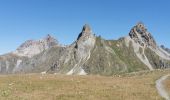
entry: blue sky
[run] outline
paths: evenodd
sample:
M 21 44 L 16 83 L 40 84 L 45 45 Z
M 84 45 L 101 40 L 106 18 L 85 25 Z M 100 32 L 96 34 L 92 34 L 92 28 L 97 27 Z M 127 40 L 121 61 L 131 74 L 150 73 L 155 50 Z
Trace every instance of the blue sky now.
M 170 47 L 170 0 L 0 0 L 0 54 L 6 53 L 14 50 L 22 43 L 27 40 L 32 39 L 39 39 L 43 37 L 47 34 L 50 34 L 57 38 L 60 43 L 65 44 L 69 44 L 73 42 L 77 37 L 80 32 L 83 25 L 87 23 L 92 27 L 94 33 L 100 35 L 106 39 L 116 39 L 122 36 L 127 36 L 130 30 L 137 22 L 142 21 L 148 28 L 148 29 L 152 34 L 156 40 L 158 44 L 163 44 L 168 47 Z

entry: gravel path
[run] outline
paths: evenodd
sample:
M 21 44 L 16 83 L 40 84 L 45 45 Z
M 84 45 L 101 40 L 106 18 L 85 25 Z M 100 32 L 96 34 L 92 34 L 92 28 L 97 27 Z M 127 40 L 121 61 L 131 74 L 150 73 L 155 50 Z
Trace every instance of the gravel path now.
M 169 76 L 170 78 L 170 75 L 167 75 L 162 77 L 156 81 L 156 87 L 158 91 L 159 94 L 166 100 L 170 100 L 170 97 L 168 93 L 165 89 L 164 84 L 163 86 L 163 81 L 167 79 Z

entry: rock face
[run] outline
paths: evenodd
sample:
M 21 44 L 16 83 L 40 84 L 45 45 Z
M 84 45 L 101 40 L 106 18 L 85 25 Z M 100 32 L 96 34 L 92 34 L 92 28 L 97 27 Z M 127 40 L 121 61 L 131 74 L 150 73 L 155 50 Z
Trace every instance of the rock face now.
M 29 40 L 24 43 L 18 48 L 17 49 L 17 50 L 13 52 L 15 54 L 20 56 L 24 56 L 31 57 L 42 52 L 43 51 L 48 49 L 59 44 L 58 43 L 53 37 L 48 34 L 45 38 L 37 41 L 35 40 Z
M 84 38 L 87 37 L 91 35 L 92 31 L 89 25 L 87 24 L 86 23 L 83 27 L 82 31 L 79 35 L 77 39 L 78 41 L 80 38 Z
M 27 41 L 20 46 L 17 50 L 11 53 L 4 55 L 0 56 L 0 74 L 15 73 L 53 73 L 71 75 L 85 75 L 90 74 L 109 75 L 125 73 L 138 71 L 145 70 L 151 70 L 163 68 L 170 68 L 170 54 L 163 49 L 158 47 L 153 37 L 147 30 L 143 24 L 139 23 L 130 30 L 129 36 L 121 38 L 117 40 L 106 40 L 99 36 L 99 37 L 95 36 L 91 29 L 89 25 L 84 25 L 80 33 L 75 41 L 70 45 L 64 47 L 59 45 L 57 41 L 52 37 L 48 35 L 44 38 L 40 40 L 31 40 Z
M 81 59 L 88 56 L 86 55 L 89 55 L 90 51 L 94 46 L 95 42 L 95 36 L 93 34 L 91 29 L 89 25 L 85 24 L 83 27 L 82 31 L 79 35 L 76 42 L 75 46 L 76 52 L 76 57 L 77 55 L 78 59 Z
M 149 46 L 153 48 L 156 48 L 157 46 L 157 45 L 152 35 L 148 32 L 146 27 L 145 27 L 143 23 L 139 22 L 141 23 L 139 23 L 131 29 L 130 33 L 129 34 L 130 37 L 137 43 L 137 42 L 142 46 Z
M 156 68 L 169 68 L 170 66 L 169 67 L 170 54 L 169 54 L 163 49 L 162 49 L 158 46 L 157 45 L 152 35 L 147 30 L 147 29 L 143 23 L 138 23 L 137 25 L 132 28 L 129 34 L 130 38 L 134 41 L 131 41 L 136 43 L 133 43 L 133 47 L 135 52 L 139 59 L 144 63 L 152 70 Z M 142 58 L 143 55 L 143 60 Z M 140 52 L 142 53 L 139 53 Z
M 89 25 L 85 24 L 87 25 L 84 25 L 82 30 L 80 34 L 78 36 L 76 41 L 71 45 L 67 48 L 66 47 L 66 51 L 67 53 L 64 54 L 68 54 L 63 56 L 62 56 L 60 60 L 65 62 L 61 64 L 63 65 L 61 66 L 65 66 L 65 67 L 62 68 L 69 69 L 69 71 L 65 74 L 70 75 L 76 74 L 81 75 L 83 74 L 84 75 L 87 73 L 84 70 L 84 65 L 89 59 L 91 55 L 91 51 L 94 47 L 96 39 L 96 37 L 94 36 L 92 31 Z M 68 62 L 72 63 L 72 66 L 67 66 L 66 67 L 67 63 Z M 66 57 L 67 55 L 67 59 L 65 59 Z
M 81 75 L 85 75 L 86 73 L 84 70 L 84 63 L 86 63 L 90 57 L 91 53 L 91 51 L 93 48 L 95 44 L 96 37 L 93 34 L 89 26 L 88 25 L 84 25 L 82 30 L 77 39 L 77 40 L 70 45 L 65 47 L 58 46 L 54 46 L 48 49 L 43 52 L 32 57 L 26 61 L 21 61 L 23 62 L 19 65 L 18 70 L 15 70 L 16 74 L 18 72 L 30 73 L 28 72 L 40 72 L 57 73 L 71 75 L 76 74 Z

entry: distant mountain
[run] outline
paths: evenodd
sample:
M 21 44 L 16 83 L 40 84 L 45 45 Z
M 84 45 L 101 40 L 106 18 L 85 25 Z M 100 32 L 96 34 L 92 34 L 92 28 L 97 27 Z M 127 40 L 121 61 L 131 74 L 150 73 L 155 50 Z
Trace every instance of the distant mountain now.
M 23 56 L 31 57 L 33 56 L 40 53 L 41 52 L 50 48 L 54 46 L 59 45 L 57 41 L 53 37 L 48 34 L 45 38 L 37 41 L 35 40 L 29 40 L 22 44 L 21 46 L 17 48 L 17 50 L 12 53 L 18 55 Z
M 162 45 L 160 47 L 167 52 L 170 53 L 170 49 L 165 47 L 166 46 Z
M 53 37 L 49 35 L 43 39 L 37 41 L 31 40 L 27 41 L 20 46 L 16 51 L 0 56 L 0 74 L 17 73 L 39 73 L 43 72 L 48 73 L 53 73 L 71 75 L 88 75 L 92 74 L 107 75 L 126 73 L 144 70 L 149 70 L 169 68 L 170 66 L 170 54 L 165 50 L 157 45 L 157 44 L 151 33 L 148 32 L 147 29 L 143 23 L 139 23 L 133 27 L 130 31 L 128 36 L 121 38 L 117 40 L 106 40 L 99 36 L 95 36 L 89 25 L 84 25 L 82 30 L 75 41 L 71 45 L 65 46 L 61 46 Z

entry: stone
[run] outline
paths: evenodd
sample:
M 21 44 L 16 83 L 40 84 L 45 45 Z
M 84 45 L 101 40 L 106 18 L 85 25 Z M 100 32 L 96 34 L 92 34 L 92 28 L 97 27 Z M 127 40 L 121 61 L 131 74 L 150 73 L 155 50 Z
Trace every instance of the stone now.
M 13 52 L 15 54 L 20 56 L 24 56 L 31 57 L 35 55 L 40 53 L 41 52 L 50 48 L 56 45 L 58 45 L 59 47 L 58 41 L 54 38 L 48 34 L 45 38 L 38 40 L 29 40 L 27 41 L 17 48 L 17 50 Z
M 141 23 L 139 23 L 131 29 L 130 33 L 129 34 L 129 35 L 133 40 L 141 45 L 141 46 L 146 45 L 148 47 L 149 46 L 156 49 L 157 45 L 152 35 L 150 35 L 152 34 L 148 32 L 147 29 L 144 24 L 140 22 Z
M 92 34 L 92 31 L 89 25 L 87 24 L 85 24 L 82 29 L 82 30 L 77 39 L 78 40 L 82 37 L 87 37 Z

